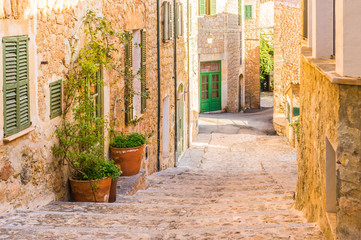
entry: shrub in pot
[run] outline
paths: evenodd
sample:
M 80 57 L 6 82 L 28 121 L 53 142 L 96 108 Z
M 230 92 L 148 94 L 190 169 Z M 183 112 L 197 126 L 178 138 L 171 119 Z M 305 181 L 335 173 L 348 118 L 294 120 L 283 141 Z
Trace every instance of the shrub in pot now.
M 137 133 L 131 133 L 127 134 L 121 133 L 114 136 L 111 142 L 110 147 L 111 159 L 114 160 L 115 164 L 119 165 L 122 170 L 122 175 L 127 176 L 131 176 L 139 173 L 145 144 L 147 140 L 147 136 L 143 134 Z
M 63 110 L 62 123 L 57 127 L 56 132 L 58 143 L 52 147 L 55 156 L 60 158 L 70 166 L 71 177 L 69 179 L 73 196 L 76 201 L 95 202 L 108 202 L 112 179 L 119 177 L 121 173 L 119 166 L 105 156 L 104 146 L 105 138 L 104 131 L 106 123 L 103 116 L 97 105 L 99 101 L 95 97 L 95 89 L 101 89 L 105 84 L 100 76 L 103 68 L 117 70 L 116 66 L 123 66 L 112 57 L 118 50 L 114 47 L 114 42 L 119 42 L 123 43 L 125 33 L 121 34 L 113 30 L 110 23 L 105 19 L 101 17 L 96 17 L 94 13 L 89 11 L 83 21 L 85 34 L 84 43 L 80 44 L 78 38 L 72 38 L 70 42 L 72 57 L 69 66 L 69 70 L 63 83 Z M 79 51 L 73 46 L 83 46 Z

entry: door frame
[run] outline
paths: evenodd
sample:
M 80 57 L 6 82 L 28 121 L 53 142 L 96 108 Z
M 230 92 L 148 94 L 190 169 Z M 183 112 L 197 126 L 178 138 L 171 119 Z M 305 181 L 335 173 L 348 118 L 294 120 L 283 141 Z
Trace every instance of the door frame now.
M 202 76 L 208 75 L 209 77 L 208 86 L 211 91 L 208 92 L 210 101 L 212 99 L 211 95 L 212 95 L 212 75 L 218 75 L 219 77 L 219 90 L 218 88 L 219 94 L 219 99 L 221 106 L 219 110 L 221 110 L 222 110 L 222 61 L 220 60 L 214 60 L 210 61 L 201 61 L 200 64 L 200 79 L 199 77 L 200 85 L 199 93 L 200 95 L 200 99 L 199 112 L 202 113 L 201 108 L 202 110 Z M 220 66 L 220 70 L 219 71 L 205 72 L 201 72 L 201 64 L 204 63 L 208 63 L 210 62 L 219 62 Z M 218 111 L 218 110 L 214 110 L 214 111 Z M 208 111 L 211 112 L 213 112 L 212 111 Z

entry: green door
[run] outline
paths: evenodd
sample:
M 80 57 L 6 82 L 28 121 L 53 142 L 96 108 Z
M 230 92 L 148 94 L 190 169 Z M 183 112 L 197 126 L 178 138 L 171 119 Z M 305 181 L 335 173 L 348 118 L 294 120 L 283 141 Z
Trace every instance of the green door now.
M 184 108 L 184 94 L 181 94 L 179 101 L 178 99 L 177 108 L 177 113 L 178 111 L 177 118 L 177 157 L 179 158 L 182 154 L 184 150 Z
M 219 72 L 210 72 L 208 73 L 201 73 L 201 112 L 208 112 L 221 110 L 221 73 Z

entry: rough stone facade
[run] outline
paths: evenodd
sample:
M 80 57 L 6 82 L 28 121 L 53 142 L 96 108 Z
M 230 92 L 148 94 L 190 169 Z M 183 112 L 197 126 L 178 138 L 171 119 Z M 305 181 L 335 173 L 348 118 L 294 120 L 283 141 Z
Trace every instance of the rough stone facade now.
M 294 129 L 289 127 L 290 122 L 287 119 L 287 101 L 291 108 L 291 123 L 295 121 L 292 111 L 293 107 L 298 107 L 299 96 L 296 94 L 292 94 L 287 100 L 287 89 L 292 88 L 296 90 L 292 93 L 298 92 L 297 88 L 299 87 L 300 71 L 301 37 L 302 23 L 302 17 L 301 0 L 287 0 L 285 1 L 275 0 L 275 19 L 274 42 L 274 123 L 276 131 L 280 134 L 288 137 L 290 141 L 294 144 L 293 138 L 294 134 Z
M 238 23 L 238 0 L 229 0 L 225 1 L 217 1 L 217 14 L 212 16 L 200 16 L 198 20 L 199 34 L 198 45 L 198 49 L 200 57 L 200 62 L 215 61 L 221 61 L 222 79 L 221 89 L 222 105 L 222 110 L 230 112 L 238 112 L 240 102 L 239 93 L 240 87 L 241 61 L 241 27 Z M 210 44 L 207 42 L 208 38 L 212 38 L 213 42 Z
M 121 31 L 126 30 L 145 29 L 147 33 L 147 87 L 150 93 L 145 113 L 139 116 L 144 119 L 136 126 L 126 127 L 123 113 L 124 105 L 124 85 L 123 81 L 113 85 L 114 73 L 110 71 L 104 71 L 104 81 L 108 84 L 104 88 L 104 116 L 109 116 L 110 121 L 115 120 L 115 129 L 123 131 L 138 131 L 146 134 L 154 132 L 147 146 L 147 156 L 143 161 L 142 167 L 150 174 L 157 171 L 157 127 L 158 117 L 157 28 L 157 7 L 156 2 L 147 0 L 139 1 L 124 0 L 115 2 L 90 0 L 84 1 L 69 0 L 49 1 L 40 1 L 31 0 L 23 3 L 13 0 L 8 0 L 0 2 L 0 37 L 8 36 L 29 35 L 30 105 L 31 127 L 17 134 L 15 139 L 4 139 L 3 128 L 4 123 L 2 113 L 0 117 L 0 157 L 0 212 L 17 208 L 34 208 L 48 203 L 53 200 L 68 200 L 68 168 L 61 162 L 53 157 L 51 149 L 55 142 L 54 130 L 60 122 L 60 117 L 50 120 L 50 101 L 49 84 L 60 79 L 64 79 L 70 59 L 70 49 L 68 40 L 76 33 L 81 39 L 81 22 L 87 11 L 91 10 L 100 16 L 104 16 L 111 21 L 116 30 Z M 188 87 L 190 81 L 193 88 L 197 87 L 198 77 L 197 78 L 198 65 L 189 64 L 193 68 L 191 75 L 188 65 L 189 49 L 196 49 L 196 38 L 188 45 L 187 1 L 182 0 L 184 25 L 185 33 L 178 41 L 177 55 L 178 71 L 178 89 L 182 82 L 185 99 L 183 121 L 185 125 L 183 137 L 184 151 L 197 133 L 197 124 L 198 110 L 195 105 L 188 106 L 190 102 L 195 102 L 189 95 L 198 99 L 197 91 Z M 161 159 L 161 167 L 166 168 L 174 165 L 174 109 L 173 58 L 173 44 L 169 43 L 161 43 L 161 102 L 165 96 L 169 96 L 170 109 L 168 113 L 169 125 L 169 143 L 170 155 L 166 158 Z M 123 57 L 123 46 L 119 45 L 120 52 L 119 57 Z M 198 62 L 196 53 L 189 58 Z M 0 61 L 1 67 L 0 73 L 2 79 L 2 57 Z M 3 101 L 1 96 L 0 109 L 3 109 Z M 193 26 L 197 20 L 193 17 Z M 188 132 L 188 125 L 193 128 Z
M 361 96 L 361 88 L 359 79 L 354 80 L 353 84 L 345 83 L 337 84 L 332 74 L 335 70 L 335 61 L 312 59 L 309 50 L 304 52 L 301 63 L 301 72 L 300 95 L 301 112 L 300 139 L 298 150 L 298 157 L 299 171 L 296 203 L 298 208 L 303 209 L 310 221 L 317 221 L 326 235 L 329 239 L 358 239 L 361 233 L 361 186 L 360 182 L 361 176 L 360 150 L 361 129 L 360 112 L 361 104 L 359 100 Z M 336 193 L 335 212 L 328 210 L 327 206 L 329 201 L 326 185 L 333 187 Z M 328 150 L 335 153 L 335 159 L 328 157 Z M 329 179 L 330 175 L 337 181 L 332 183 Z M 328 167 L 333 165 L 337 169 L 333 171 Z
M 243 61 L 244 75 L 243 73 L 244 78 L 245 100 L 245 105 L 241 108 L 260 108 L 260 45 L 260 0 L 245 0 L 243 5 L 252 5 L 252 18 L 245 18 L 244 6 L 243 9 L 243 28 Z

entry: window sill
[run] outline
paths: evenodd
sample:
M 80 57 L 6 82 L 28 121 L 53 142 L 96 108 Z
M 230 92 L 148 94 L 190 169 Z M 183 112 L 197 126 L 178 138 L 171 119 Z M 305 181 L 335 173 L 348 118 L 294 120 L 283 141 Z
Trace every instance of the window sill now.
M 26 135 L 35 130 L 35 127 L 34 126 L 30 126 L 30 127 L 20 132 L 5 138 L 3 140 L 4 143 L 9 143 L 21 137 Z

